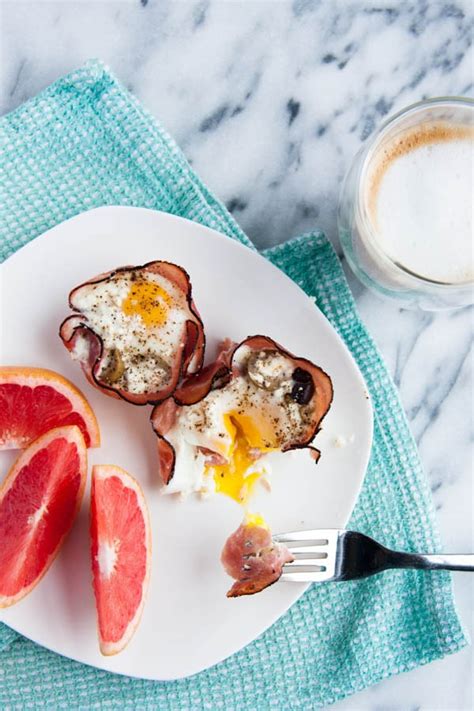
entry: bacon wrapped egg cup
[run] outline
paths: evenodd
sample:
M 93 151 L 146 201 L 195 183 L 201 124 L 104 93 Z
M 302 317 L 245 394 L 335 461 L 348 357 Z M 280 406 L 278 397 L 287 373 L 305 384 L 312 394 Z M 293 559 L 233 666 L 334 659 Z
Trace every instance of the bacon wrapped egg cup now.
M 60 337 L 74 359 L 79 362 L 88 380 L 106 394 L 123 399 L 137 405 L 160 402 L 170 396 L 184 377 L 200 371 L 204 356 L 205 338 L 202 322 L 192 299 L 192 290 L 189 276 L 182 267 L 163 261 L 154 261 L 142 266 L 122 267 L 96 277 L 73 289 L 69 296 L 70 307 L 76 312 L 64 320 L 60 328 Z
M 307 448 L 316 461 L 320 452 L 311 444 L 331 403 L 333 394 L 331 379 L 323 370 L 306 359 L 295 357 L 267 336 L 251 336 L 239 344 L 225 342 L 215 362 L 196 375 L 188 378 L 172 397 L 154 408 L 151 421 L 158 438 L 158 453 L 160 472 L 167 493 L 222 492 L 242 504 L 247 501 L 256 483 L 266 471 L 262 456 L 270 452 Z

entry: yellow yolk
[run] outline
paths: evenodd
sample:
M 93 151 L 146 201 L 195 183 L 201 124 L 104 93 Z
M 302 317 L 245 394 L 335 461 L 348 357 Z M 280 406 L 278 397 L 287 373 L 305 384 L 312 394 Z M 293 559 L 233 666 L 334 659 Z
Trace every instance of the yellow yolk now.
M 254 458 L 249 456 L 249 447 L 244 437 L 237 436 L 234 445 L 229 463 L 222 465 L 214 465 L 206 468 L 213 474 L 217 492 L 223 493 L 240 503 L 244 503 L 251 493 L 253 488 L 258 480 L 262 475 L 261 471 L 247 474 L 248 470 L 254 462 Z
M 248 526 L 259 527 L 264 528 L 268 530 L 269 529 L 268 525 L 261 514 L 255 514 L 247 513 L 245 517 L 244 523 Z
M 213 476 L 217 492 L 225 494 L 241 504 L 246 502 L 251 494 L 256 484 L 265 472 L 261 467 L 256 471 L 252 472 L 252 466 L 256 463 L 255 454 L 256 449 L 262 452 L 272 451 L 272 448 L 264 447 L 261 435 L 254 421 L 249 417 L 229 413 L 224 416 L 225 426 L 232 438 L 232 442 L 229 453 L 229 462 L 222 465 L 210 465 L 206 467 L 206 472 Z
M 274 450 L 274 433 L 265 418 L 258 421 L 258 422 L 249 415 L 245 414 L 240 414 L 232 411 L 229 415 L 233 423 L 240 428 L 248 443 L 250 448 L 257 449 L 266 452 Z
M 165 322 L 171 302 L 171 298 L 167 292 L 160 286 L 154 282 L 146 281 L 138 281 L 131 284 L 128 295 L 123 301 L 121 307 L 124 314 L 128 316 L 138 315 L 142 320 L 146 327 L 160 326 Z

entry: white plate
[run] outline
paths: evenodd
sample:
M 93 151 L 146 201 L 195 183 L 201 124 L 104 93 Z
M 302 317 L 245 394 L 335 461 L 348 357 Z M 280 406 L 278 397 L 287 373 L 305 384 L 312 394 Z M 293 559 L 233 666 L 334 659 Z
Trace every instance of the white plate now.
M 253 509 L 263 511 L 274 532 L 317 527 L 345 527 L 363 480 L 371 446 L 372 416 L 365 385 L 352 357 L 330 324 L 299 287 L 257 253 L 203 226 L 162 212 L 124 207 L 105 207 L 81 214 L 43 234 L 8 259 L 0 268 L 1 363 L 46 367 L 59 371 L 83 390 L 95 411 L 101 427 L 102 447 L 90 452 L 90 462 L 119 464 L 138 478 L 146 493 L 153 526 L 153 564 L 149 594 L 141 624 L 127 649 L 115 657 L 102 657 L 98 649 L 89 559 L 88 522 L 88 494 L 74 528 L 53 566 L 35 590 L 17 605 L 0 612 L 0 619 L 35 642 L 75 660 L 118 673 L 160 681 L 189 676 L 219 662 L 259 636 L 304 593 L 307 585 L 279 583 L 254 596 L 228 600 L 225 594 L 232 581 L 222 569 L 218 558 L 226 537 L 240 524 L 242 513 L 236 503 L 221 495 L 205 500 L 192 497 L 183 502 L 161 494 L 155 454 L 155 437 L 148 423 L 150 407 L 137 407 L 106 397 L 88 384 L 58 338 L 58 325 L 69 312 L 66 299 L 70 288 L 97 274 L 123 264 L 141 264 L 158 258 L 181 264 L 191 275 L 195 300 L 203 318 L 208 338 L 208 359 L 218 339 L 226 335 L 238 341 L 256 332 L 271 336 L 297 355 L 305 356 L 323 367 L 332 378 L 336 395 L 316 441 L 323 454 L 317 467 L 304 450 L 274 457 L 272 495 L 262 491 Z M 0 477 L 4 476 L 15 455 L 1 452 Z M 352 441 L 344 447 L 336 446 L 335 440 L 340 436 Z

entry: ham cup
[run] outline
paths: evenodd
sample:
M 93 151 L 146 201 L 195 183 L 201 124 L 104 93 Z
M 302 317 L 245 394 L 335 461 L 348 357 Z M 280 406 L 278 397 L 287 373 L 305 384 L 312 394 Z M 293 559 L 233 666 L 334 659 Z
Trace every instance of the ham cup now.
M 311 444 L 330 406 L 333 395 L 331 379 L 322 369 L 306 359 L 293 356 L 268 336 L 251 336 L 239 344 L 224 341 L 215 361 L 195 375 L 188 377 L 169 399 L 154 408 L 151 419 L 153 428 L 158 438 L 158 453 L 160 474 L 167 493 L 224 493 L 242 504 L 247 501 L 256 483 L 269 472 L 264 455 L 270 452 L 306 448 L 317 462 L 319 451 Z
M 228 575 L 237 580 L 227 593 L 227 597 L 235 597 L 257 593 L 275 582 L 281 577 L 283 565 L 293 561 L 293 557 L 285 546 L 273 541 L 269 528 L 261 517 L 257 515 L 248 515 L 240 527 L 230 536 L 226 542 L 221 555 L 221 561 Z
M 79 362 L 88 380 L 105 393 L 137 405 L 161 402 L 171 395 L 183 378 L 199 371 L 204 358 L 205 338 L 202 322 L 194 304 L 189 276 L 184 269 L 174 264 L 162 261 L 154 261 L 142 266 L 122 267 L 96 277 L 72 290 L 69 296 L 69 304 L 75 313 L 64 320 L 60 328 L 60 337 L 73 358 Z

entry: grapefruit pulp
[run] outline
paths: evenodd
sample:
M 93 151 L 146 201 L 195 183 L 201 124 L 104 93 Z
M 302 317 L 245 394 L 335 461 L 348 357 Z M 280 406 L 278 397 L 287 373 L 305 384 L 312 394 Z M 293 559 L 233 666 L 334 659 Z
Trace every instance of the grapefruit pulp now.
M 92 468 L 91 507 L 91 558 L 94 590 L 96 601 L 100 650 L 105 655 L 112 655 L 121 651 L 130 640 L 139 622 L 143 609 L 150 575 L 151 557 L 151 535 L 148 511 L 143 493 L 137 481 L 120 467 L 109 465 L 99 465 Z
M 97 447 L 100 443 L 99 427 L 95 416 L 89 404 L 81 392 L 70 382 L 58 373 L 40 368 L 17 366 L 2 366 L 0 370 L 0 449 L 23 449 L 38 437 L 53 428 L 66 425 L 77 425 L 81 430 L 87 447 Z
M 0 489 L 0 608 L 9 606 L 19 601 L 33 589 L 50 567 L 72 525 L 81 504 L 87 473 L 87 451 L 82 433 L 76 425 L 54 428 L 43 435 L 21 453 Z

